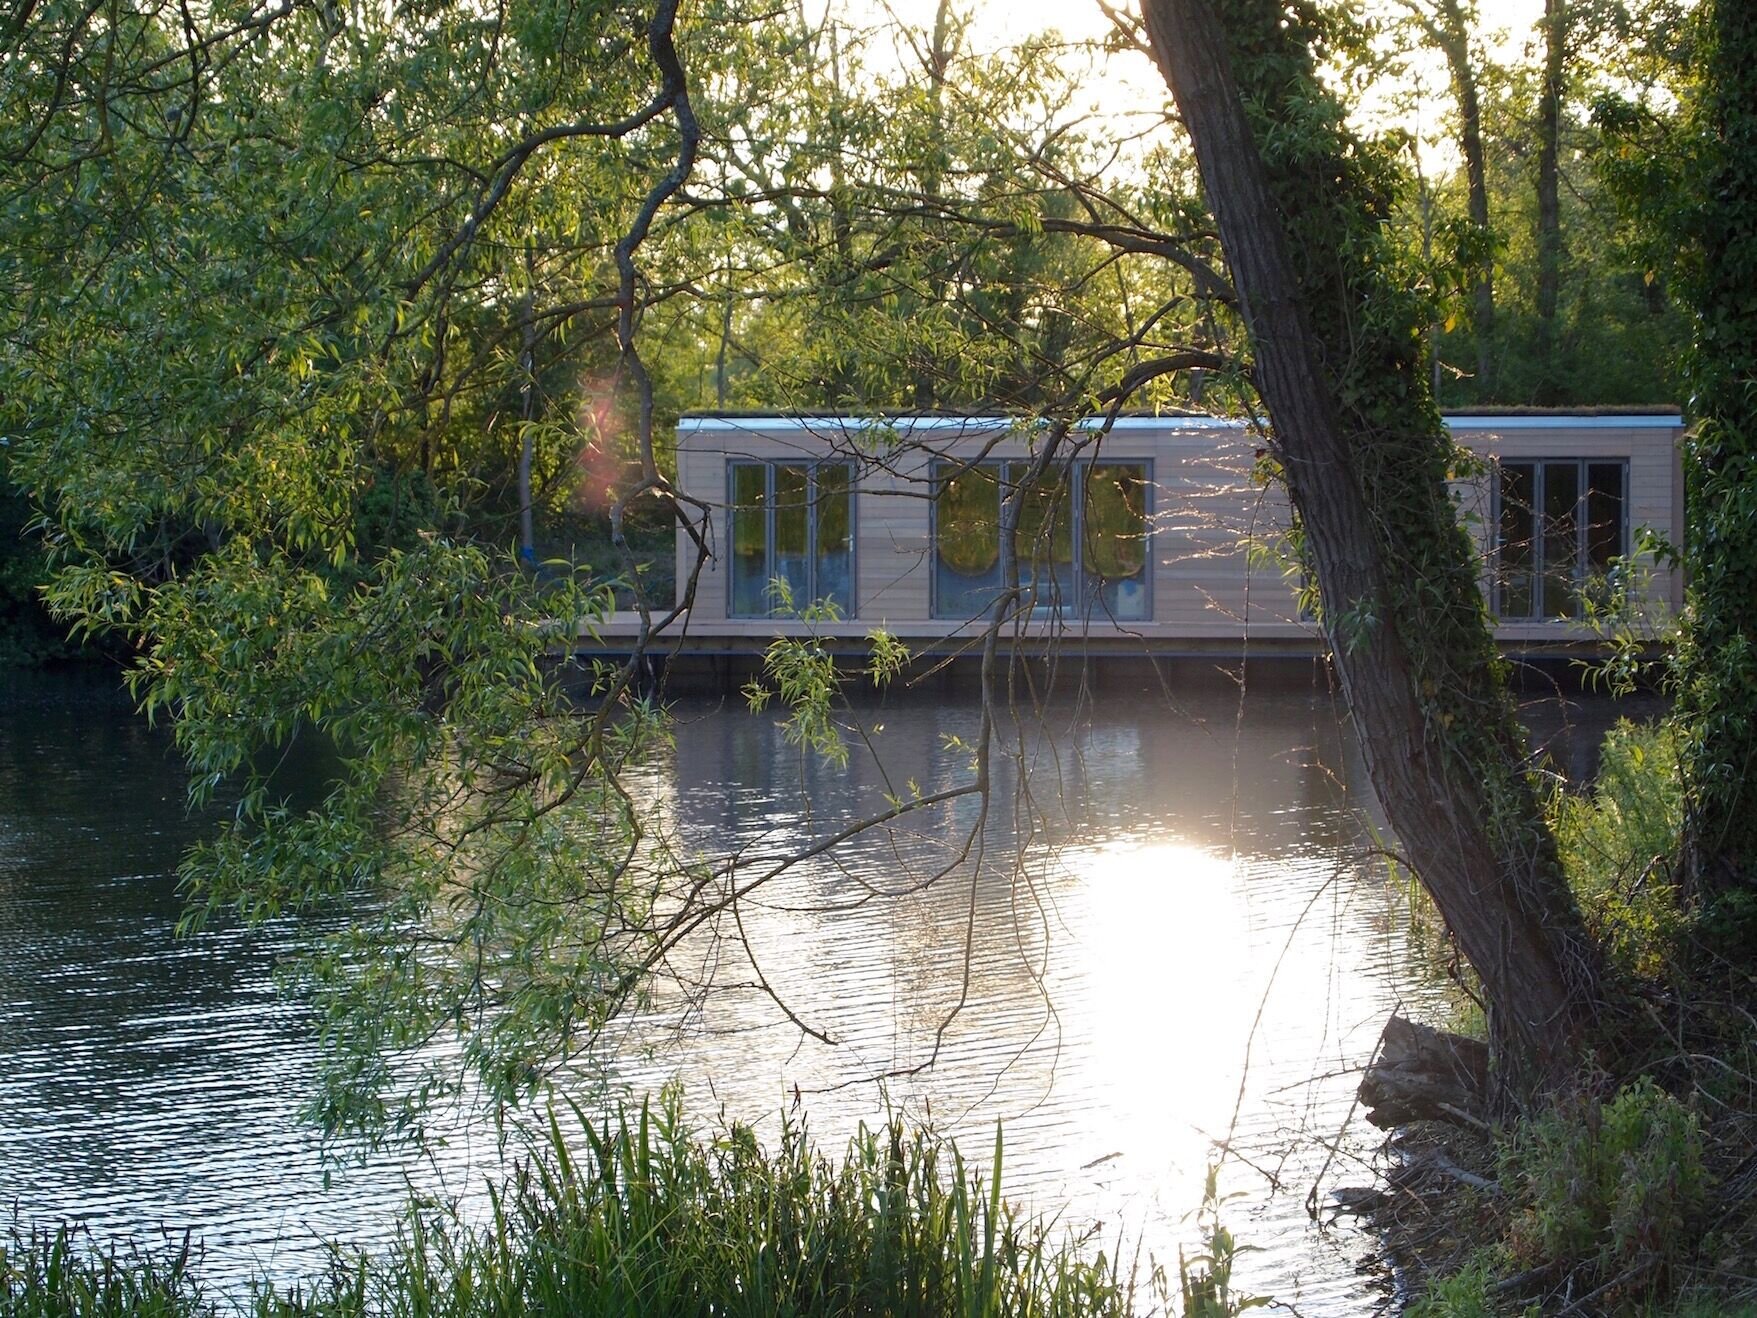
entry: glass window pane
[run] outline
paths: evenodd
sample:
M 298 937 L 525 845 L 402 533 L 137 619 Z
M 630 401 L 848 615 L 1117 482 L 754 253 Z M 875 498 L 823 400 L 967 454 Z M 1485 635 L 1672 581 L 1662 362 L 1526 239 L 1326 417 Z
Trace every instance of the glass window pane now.
M 1627 525 L 1624 507 L 1624 466 L 1620 463 L 1592 463 L 1587 468 L 1588 487 L 1586 511 L 1588 563 L 1592 571 L 1599 574 L 1607 572 L 1613 560 L 1624 556 Z
M 1585 543 L 1586 553 L 1584 589 L 1600 609 L 1615 607 L 1624 586 L 1622 563 L 1627 541 L 1627 520 L 1625 496 L 1625 468 L 1623 463 L 1589 463 L 1586 468 L 1587 486 L 1585 501 Z
M 1085 591 L 1082 607 L 1088 617 L 1140 620 L 1148 617 L 1147 566 L 1147 485 L 1145 464 L 1095 464 L 1086 472 L 1081 553 Z
M 1022 605 L 1039 610 L 1060 608 L 1064 599 L 1073 594 L 1073 521 L 1068 472 L 1059 470 L 1045 472 L 1031 485 L 1022 489 L 1016 539 L 1019 581 L 1023 594 Z M 1025 464 L 1013 464 L 1007 473 L 1011 482 L 1023 481 L 1029 472 Z
M 989 607 L 1000 587 L 999 520 L 1000 482 L 997 467 L 954 468 L 947 467 L 935 500 L 934 611 L 938 617 L 961 618 L 973 617 Z
M 785 584 L 791 598 L 791 611 L 801 610 L 812 602 L 810 577 L 808 468 L 800 466 L 777 466 L 773 468 L 774 488 L 774 555 L 772 575 Z M 770 599 L 770 611 L 781 607 L 781 599 Z
M 767 471 L 763 466 L 745 463 L 732 465 L 731 553 L 732 615 L 737 616 L 761 616 L 768 610 L 765 596 L 768 580 L 768 522 Z
M 1533 575 L 1534 571 L 1533 504 L 1535 469 L 1530 463 L 1502 463 L 1499 469 L 1500 497 L 1496 562 L 1499 581 L 1499 611 L 1502 617 L 1517 618 L 1530 617 L 1533 611 Z
M 1581 500 L 1578 463 L 1572 462 L 1551 462 L 1543 464 L 1542 523 L 1543 614 L 1547 617 L 1573 617 L 1578 612 L 1579 534 L 1579 508 Z
M 847 465 L 831 464 L 815 468 L 816 494 L 815 598 L 833 601 L 845 616 L 853 616 L 853 549 L 851 511 L 852 470 Z

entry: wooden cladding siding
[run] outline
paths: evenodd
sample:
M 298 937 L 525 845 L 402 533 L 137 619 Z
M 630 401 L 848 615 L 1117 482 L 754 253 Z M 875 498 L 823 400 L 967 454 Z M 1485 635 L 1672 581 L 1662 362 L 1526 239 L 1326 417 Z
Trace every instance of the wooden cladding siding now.
M 1029 449 L 997 422 L 939 420 L 912 431 L 902 445 L 886 449 L 854 424 L 835 421 L 714 418 L 684 421 L 678 434 L 677 467 L 681 489 L 703 503 L 712 557 L 702 570 L 689 621 L 690 634 L 761 637 L 790 629 L 784 619 L 729 618 L 729 462 L 741 460 L 795 464 L 837 459 L 855 464 L 855 584 L 853 617 L 829 633 L 856 636 L 877 625 L 916 639 L 957 633 L 960 619 L 933 619 L 933 471 L 936 463 L 1021 459 Z M 1316 630 L 1298 617 L 1294 576 L 1277 563 L 1288 515 L 1283 493 L 1257 475 L 1260 440 L 1243 426 L 1200 418 L 1132 419 L 1080 453 L 1080 460 L 1148 463 L 1151 483 L 1149 585 L 1153 616 L 1142 622 L 1039 620 L 1022 626 L 1035 634 L 1075 628 L 1103 635 L 1157 639 L 1302 638 Z M 1491 461 L 1583 458 L 1627 462 L 1630 539 L 1645 526 L 1675 540 L 1681 530 L 1677 419 L 1546 416 L 1458 417 L 1453 428 L 1462 446 Z M 1455 496 L 1487 569 L 1493 531 L 1491 477 L 1479 474 L 1455 484 Z M 1583 636 L 1579 625 L 1563 621 L 1500 623 L 1496 634 L 1507 643 L 1568 641 Z M 1681 602 L 1681 582 L 1647 562 L 1649 607 L 1674 610 Z M 693 541 L 680 529 L 678 543 L 680 586 L 693 560 Z
M 1638 418 L 1643 424 L 1616 425 L 1617 417 L 1570 418 L 1543 417 L 1554 424 L 1535 427 L 1527 417 L 1456 419 L 1453 432 L 1462 447 L 1489 461 L 1541 461 L 1548 458 L 1620 461 L 1627 463 L 1627 515 L 1631 550 L 1637 549 L 1641 530 L 1650 529 L 1673 543 L 1681 542 L 1682 528 L 1681 423 L 1673 416 L 1666 425 L 1651 424 L 1663 418 Z M 1682 574 L 1673 569 L 1656 567 L 1651 554 L 1637 552 L 1642 611 L 1652 624 L 1682 608 Z M 1492 479 L 1480 476 L 1456 487 L 1465 522 L 1487 567 L 1493 534 Z M 1586 636 L 1580 624 L 1563 620 L 1497 621 L 1496 636 L 1506 642 L 1541 642 Z

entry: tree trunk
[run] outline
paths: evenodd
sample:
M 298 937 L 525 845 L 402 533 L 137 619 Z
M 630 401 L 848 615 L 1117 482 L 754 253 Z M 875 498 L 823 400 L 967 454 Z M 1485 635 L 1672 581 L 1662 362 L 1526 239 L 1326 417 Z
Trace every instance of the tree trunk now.
M 1341 113 L 1319 83 L 1305 32 L 1287 24 L 1275 0 L 1143 0 L 1147 31 L 1190 135 L 1255 351 L 1256 382 L 1274 424 L 1273 438 L 1324 602 L 1323 625 L 1377 794 L 1407 856 L 1483 983 L 1502 1082 L 1521 1088 L 1542 1083 L 1569 1063 L 1597 993 L 1597 962 L 1564 882 L 1522 761 L 1521 740 L 1485 624 L 1475 569 L 1444 485 L 1451 449 L 1426 385 L 1419 339 L 1426 305 L 1401 296 L 1380 223 L 1390 204 L 1369 148 L 1348 140 Z M 1279 134 L 1272 171 L 1252 134 L 1252 114 L 1259 123 L 1301 126 Z
M 1685 678 L 1677 706 L 1684 730 L 1688 801 L 1686 870 L 1697 891 L 1713 906 L 1724 952 L 1750 965 L 1757 933 L 1757 582 L 1757 541 L 1752 534 L 1753 490 L 1757 488 L 1757 302 L 1750 291 L 1757 285 L 1757 10 L 1746 0 L 1717 0 L 1709 14 L 1708 64 L 1698 141 L 1707 158 L 1685 291 L 1696 317 L 1696 337 L 1687 360 L 1694 426 L 1684 451 L 1687 499 L 1686 568 L 1690 600 L 1682 656 Z
M 1430 32 L 1446 58 L 1459 112 L 1459 145 L 1465 164 L 1469 217 L 1483 239 L 1485 250 L 1474 293 L 1473 325 L 1477 360 L 1476 375 L 1478 401 L 1494 401 L 1494 256 L 1477 81 L 1469 50 L 1469 25 L 1456 0 L 1440 0 Z
M 1545 65 L 1539 104 L 1539 144 L 1537 174 L 1538 221 L 1536 234 L 1538 274 L 1536 298 L 1538 322 L 1537 350 L 1539 377 L 1534 400 L 1540 405 L 1553 406 L 1560 400 L 1558 364 L 1558 304 L 1563 252 L 1559 205 L 1559 157 L 1561 108 L 1564 89 L 1566 30 L 1565 0 L 1544 0 Z

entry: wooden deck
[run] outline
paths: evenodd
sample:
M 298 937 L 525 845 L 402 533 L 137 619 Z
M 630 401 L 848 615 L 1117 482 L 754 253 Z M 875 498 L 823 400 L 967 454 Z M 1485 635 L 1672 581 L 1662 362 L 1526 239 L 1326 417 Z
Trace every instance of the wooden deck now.
M 1124 626 L 1096 623 L 1084 630 L 1073 624 L 1034 620 L 1003 632 L 1001 642 L 1005 652 L 1036 656 L 1054 653 L 1068 660 L 1119 660 L 1204 659 L 1219 661 L 1320 658 L 1326 650 L 1314 624 L 1271 622 L 1242 629 L 1228 620 L 1198 624 L 1135 623 Z M 758 620 L 713 619 L 707 626 L 693 626 L 687 617 L 676 622 L 648 646 L 649 657 L 660 661 L 741 658 L 755 664 L 776 635 L 816 635 L 830 652 L 856 660 L 869 650 L 868 634 L 879 626 L 903 642 L 914 656 L 926 658 L 978 657 L 984 640 L 980 625 L 931 620 L 884 623 L 862 620 L 816 625 L 808 629 Z M 1578 628 L 1546 625 L 1496 629 L 1501 652 L 1517 661 L 1590 661 L 1607 657 L 1611 644 Z M 583 657 L 612 658 L 630 655 L 640 634 L 640 616 L 633 612 L 618 612 L 593 630 L 581 633 L 575 653 Z

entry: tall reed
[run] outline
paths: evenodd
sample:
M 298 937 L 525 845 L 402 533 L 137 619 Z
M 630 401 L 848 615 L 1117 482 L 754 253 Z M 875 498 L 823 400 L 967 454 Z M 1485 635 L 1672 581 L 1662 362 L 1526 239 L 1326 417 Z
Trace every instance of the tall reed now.
M 970 1171 L 955 1150 L 896 1123 L 859 1133 L 838 1165 L 816 1155 L 802 1125 L 785 1122 L 777 1145 L 765 1151 L 748 1128 L 734 1126 L 714 1140 L 695 1137 L 670 1097 L 597 1123 L 576 1113 L 584 1147 L 576 1149 L 553 1119 L 546 1150 L 521 1166 L 493 1200 L 488 1222 L 472 1228 L 451 1217 L 411 1216 L 392 1254 L 368 1268 L 340 1263 L 334 1276 L 303 1301 L 301 1313 L 419 1315 L 423 1318 L 657 1314 L 745 1316 L 882 1314 L 987 1318 L 996 1315 L 1108 1315 L 1134 1312 L 1133 1283 L 1102 1252 L 1089 1259 L 1040 1221 L 1020 1218 L 1000 1194 L 1002 1145 L 998 1133 L 987 1178 Z
M 1079 1317 L 1170 1311 L 1165 1276 L 1155 1268 L 1140 1277 L 1101 1249 L 1014 1209 L 1001 1194 L 1003 1144 L 998 1131 L 987 1168 L 973 1170 L 953 1146 L 895 1120 L 857 1134 L 838 1163 L 816 1154 L 803 1125 L 784 1121 L 778 1142 L 766 1150 L 747 1127 L 734 1126 L 711 1138 L 691 1131 L 671 1095 L 597 1121 L 575 1110 L 567 1126 L 552 1115 L 544 1147 L 517 1166 L 478 1221 L 412 1205 L 392 1249 L 369 1257 L 336 1250 L 325 1276 L 292 1291 L 259 1284 L 245 1304 L 259 1318 L 523 1318 L 666 1315 L 736 1318 L 860 1315 L 932 1318 Z M 22 1237 L 14 1230 L 8 1252 L 0 1249 L 0 1314 L 7 1318 L 107 1318 L 125 1313 L 194 1318 L 223 1311 L 195 1286 L 186 1254 L 161 1261 L 76 1249 L 67 1235 Z
M 9 1318 L 177 1318 L 210 1312 L 195 1277 L 189 1237 L 175 1247 L 156 1250 L 116 1247 L 98 1251 L 77 1231 L 67 1228 L 26 1233 L 15 1225 L 0 1243 L 0 1313 Z

